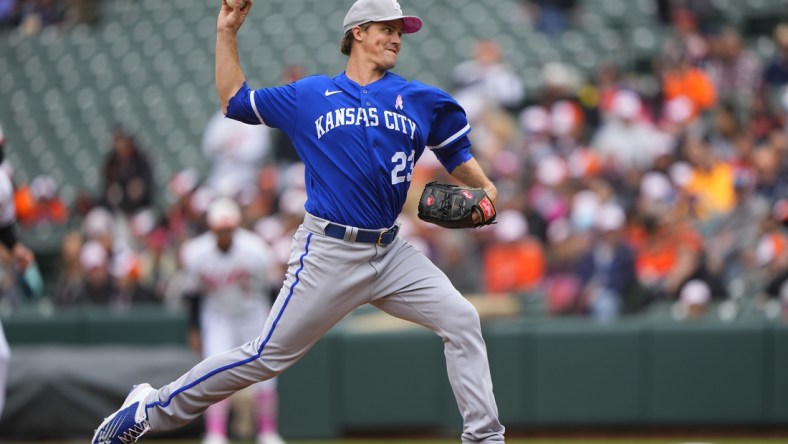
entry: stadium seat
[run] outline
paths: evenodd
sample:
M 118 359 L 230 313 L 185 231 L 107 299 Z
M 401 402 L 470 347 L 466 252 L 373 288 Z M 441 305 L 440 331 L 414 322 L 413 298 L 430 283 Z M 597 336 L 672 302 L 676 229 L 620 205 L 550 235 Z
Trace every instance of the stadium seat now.
M 54 163 L 65 184 L 73 190 L 98 185 L 98 164 L 107 148 L 111 131 L 118 124 L 135 133 L 156 160 L 157 178 L 192 164 L 204 166 L 200 146 L 204 124 L 219 105 L 212 89 L 216 7 L 211 3 L 188 0 L 103 0 L 101 22 L 95 26 L 79 26 L 67 32 L 25 36 L 11 30 L 0 31 L 0 98 L 7 106 L 0 107 L 0 123 L 14 146 L 9 157 L 17 161 L 24 175 L 33 176 Z M 508 62 L 520 73 L 530 94 L 539 89 L 541 66 L 548 61 L 564 61 L 589 74 L 601 60 L 610 60 L 620 66 L 644 68 L 659 49 L 665 33 L 657 21 L 653 0 L 596 0 L 581 2 L 579 25 L 554 40 L 537 33 L 525 15 L 520 0 L 481 2 L 470 0 L 434 0 L 427 2 L 411 2 L 407 8 L 427 22 L 423 32 L 408 37 L 398 72 L 451 90 L 451 79 L 445 74 L 469 56 L 476 39 L 492 37 L 500 41 Z M 272 0 L 256 4 L 255 26 L 243 28 L 239 48 L 251 84 L 258 86 L 279 84 L 284 65 L 299 64 L 309 72 L 337 73 L 344 68 L 343 57 L 338 57 L 339 27 L 346 11 L 337 9 L 334 2 Z M 761 56 L 773 55 L 774 49 L 767 32 L 762 31 L 788 12 L 785 0 L 712 0 L 730 23 L 745 23 L 745 33 Z M 777 6 L 784 8 L 781 14 L 769 14 Z

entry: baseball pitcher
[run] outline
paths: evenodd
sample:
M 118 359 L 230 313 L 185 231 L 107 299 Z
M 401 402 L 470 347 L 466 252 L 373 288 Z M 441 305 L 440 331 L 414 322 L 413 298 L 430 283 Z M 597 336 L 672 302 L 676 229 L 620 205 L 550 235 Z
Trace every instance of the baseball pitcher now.
M 108 417 L 97 429 L 93 443 L 129 443 L 149 430 L 170 430 L 190 422 L 211 405 L 252 384 L 275 377 L 301 358 L 329 329 L 357 307 L 368 303 L 391 315 L 423 325 L 442 338 L 450 383 L 463 419 L 462 443 L 504 443 L 504 428 L 499 421 L 479 316 L 472 304 L 455 289 L 445 274 L 417 249 L 399 237 L 397 221 L 406 199 L 414 165 L 426 149 L 431 149 L 453 178 L 470 188 L 429 190 L 424 197 L 424 216 L 435 222 L 448 220 L 447 226 L 458 228 L 493 222 L 497 191 L 471 154 L 468 122 L 462 107 L 443 91 L 416 81 L 409 81 L 392 72 L 403 44 L 403 35 L 420 31 L 423 20 L 404 14 L 397 0 L 358 0 L 351 6 L 342 25 L 340 51 L 349 58 L 345 71 L 335 76 L 310 76 L 280 87 L 250 89 L 238 60 L 237 34 L 253 6 L 253 0 L 234 0 L 232 8 L 225 0 L 218 16 L 216 50 L 216 88 L 227 117 L 253 125 L 266 124 L 288 134 L 305 166 L 307 200 L 305 220 L 294 235 L 287 276 L 259 337 L 238 348 L 207 358 L 175 381 L 156 390 L 146 383 L 134 387 L 119 410 Z

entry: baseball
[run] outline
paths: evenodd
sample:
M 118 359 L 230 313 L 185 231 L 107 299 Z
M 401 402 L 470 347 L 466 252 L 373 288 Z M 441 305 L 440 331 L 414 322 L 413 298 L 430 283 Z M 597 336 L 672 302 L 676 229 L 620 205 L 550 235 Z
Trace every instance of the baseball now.
M 236 0 L 225 0 L 228 6 L 234 9 Z M 239 7 L 242 8 L 245 6 L 246 2 L 243 0 L 239 0 Z

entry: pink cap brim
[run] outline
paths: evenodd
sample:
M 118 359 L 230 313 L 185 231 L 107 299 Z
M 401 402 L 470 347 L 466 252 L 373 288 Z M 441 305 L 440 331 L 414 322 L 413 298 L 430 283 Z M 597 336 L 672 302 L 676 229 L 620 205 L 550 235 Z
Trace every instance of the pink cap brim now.
M 401 19 L 403 23 L 403 33 L 408 34 L 418 32 L 422 28 L 423 24 L 422 20 L 415 16 L 390 16 L 372 20 L 374 22 L 384 22 L 396 20 Z
M 422 28 L 423 24 L 422 20 L 420 18 L 413 16 L 406 16 L 402 18 L 403 22 L 403 33 L 409 34 L 418 32 Z

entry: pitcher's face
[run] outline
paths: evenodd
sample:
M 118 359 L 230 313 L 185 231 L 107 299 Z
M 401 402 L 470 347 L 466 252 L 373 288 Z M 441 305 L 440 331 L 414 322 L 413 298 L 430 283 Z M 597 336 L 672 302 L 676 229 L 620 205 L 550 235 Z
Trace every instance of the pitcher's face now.
M 401 46 L 401 36 L 403 32 L 403 24 L 401 20 L 392 20 L 392 21 L 372 23 L 366 30 L 362 29 L 361 34 L 362 38 L 360 46 L 363 52 L 376 66 L 382 70 L 388 70 L 395 67 Z

